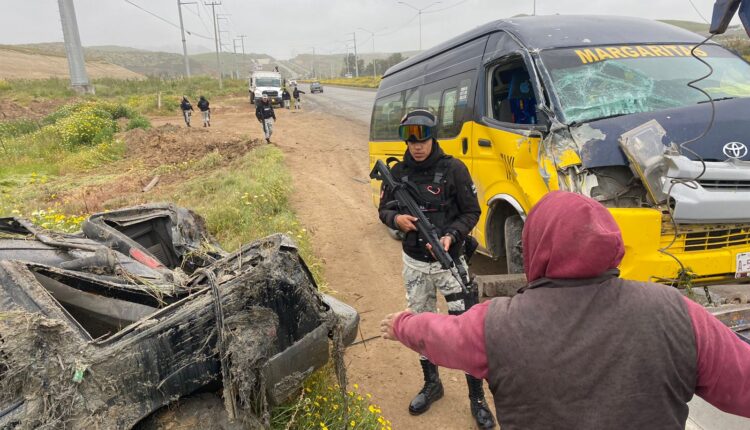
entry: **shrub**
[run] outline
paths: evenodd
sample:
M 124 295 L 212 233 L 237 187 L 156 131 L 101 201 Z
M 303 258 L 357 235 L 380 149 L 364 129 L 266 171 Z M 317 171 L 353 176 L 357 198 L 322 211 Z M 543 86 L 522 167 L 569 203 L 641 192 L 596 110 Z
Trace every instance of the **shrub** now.
M 40 128 L 39 124 L 35 121 L 29 120 L 17 120 L 0 123 L 0 139 L 5 138 L 13 138 L 33 132 Z
M 104 110 L 94 107 L 88 107 L 74 112 L 68 116 L 61 119 L 57 122 L 55 127 L 60 134 L 64 146 L 71 148 L 79 146 L 86 146 L 111 141 L 114 134 L 117 129 L 117 125 L 109 113 Z
M 126 130 L 130 130 L 138 128 L 143 129 L 150 129 L 151 125 L 150 121 L 145 117 L 138 115 L 136 115 L 131 118 L 126 127 Z

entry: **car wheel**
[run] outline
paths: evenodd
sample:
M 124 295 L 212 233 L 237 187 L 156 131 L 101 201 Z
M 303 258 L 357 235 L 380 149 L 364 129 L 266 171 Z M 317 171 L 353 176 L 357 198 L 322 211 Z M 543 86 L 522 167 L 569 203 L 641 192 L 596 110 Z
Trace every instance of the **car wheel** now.
M 254 94 L 251 93 L 250 98 L 250 103 L 253 104 L 254 104 Z
M 510 274 L 524 273 L 523 261 L 522 242 L 522 232 L 524 223 L 519 214 L 508 217 L 505 221 L 504 226 L 505 249 L 507 266 L 507 272 Z

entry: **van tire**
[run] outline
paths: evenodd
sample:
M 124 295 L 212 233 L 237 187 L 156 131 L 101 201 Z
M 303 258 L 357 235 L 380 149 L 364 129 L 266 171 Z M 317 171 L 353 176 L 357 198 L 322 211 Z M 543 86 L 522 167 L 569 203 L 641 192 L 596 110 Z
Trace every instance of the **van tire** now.
M 514 215 L 505 219 L 504 226 L 504 234 L 505 250 L 507 266 L 507 273 L 514 274 L 524 273 L 522 245 L 521 244 L 523 227 L 524 223 L 520 215 Z
M 254 104 L 254 94 L 251 93 L 250 96 L 250 103 L 253 104 Z

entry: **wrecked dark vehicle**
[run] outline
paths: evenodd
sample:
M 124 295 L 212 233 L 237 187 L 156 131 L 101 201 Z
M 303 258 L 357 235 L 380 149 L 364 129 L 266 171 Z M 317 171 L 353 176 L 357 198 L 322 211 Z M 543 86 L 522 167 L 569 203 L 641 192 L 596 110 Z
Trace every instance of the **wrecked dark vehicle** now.
M 679 286 L 750 282 L 750 121 L 750 66 L 744 59 L 702 36 L 659 21 L 611 16 L 552 16 L 515 17 L 488 23 L 411 58 L 387 70 L 380 85 L 372 116 L 370 143 L 371 162 L 403 155 L 403 142 L 397 137 L 398 122 L 406 110 L 417 107 L 432 109 L 441 119 L 436 132 L 443 150 L 463 160 L 471 172 L 483 213 L 473 233 L 485 255 L 506 260 L 508 273 L 519 273 L 524 269 L 520 241 L 525 214 L 549 191 L 561 189 L 588 195 L 610 208 L 622 231 L 627 251 L 620 268 L 624 278 Z M 373 181 L 373 199 L 377 204 L 380 183 Z
M 268 426 L 268 407 L 280 404 L 298 392 L 305 377 L 328 362 L 332 340 L 336 352 L 355 339 L 359 318 L 355 310 L 330 296 L 320 293 L 294 242 L 279 233 L 251 243 L 228 255 L 207 232 L 202 219 L 188 210 L 167 204 L 154 204 L 97 214 L 84 221 L 81 234 L 60 234 L 42 230 L 21 218 L 0 218 L 0 405 L 0 428 L 131 428 L 158 409 L 186 396 L 210 392 L 221 392 L 228 419 L 244 429 Z

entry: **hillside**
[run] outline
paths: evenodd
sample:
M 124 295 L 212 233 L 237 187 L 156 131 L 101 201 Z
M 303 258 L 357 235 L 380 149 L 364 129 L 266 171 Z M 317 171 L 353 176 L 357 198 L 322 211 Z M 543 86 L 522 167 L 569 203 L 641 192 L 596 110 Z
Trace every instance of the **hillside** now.
M 6 49 L 0 46 L 0 79 L 43 79 L 51 77 L 68 78 L 69 76 L 67 59 L 63 56 L 27 53 L 21 50 Z M 87 60 L 86 65 L 89 77 L 93 79 L 100 78 L 139 79 L 145 76 L 123 67 L 100 60 Z
M 87 61 L 98 61 L 111 63 L 141 75 L 162 76 L 180 76 L 184 74 L 184 60 L 181 54 L 151 51 L 119 46 L 95 46 L 83 48 Z M 42 55 L 65 58 L 64 43 L 40 43 L 38 44 L 12 45 L 0 45 L 0 49 L 29 54 Z M 197 75 L 215 75 L 217 71 L 215 53 L 202 53 L 189 56 L 190 60 L 191 73 Z M 245 73 L 255 61 L 267 62 L 273 60 L 270 56 L 263 54 L 237 54 L 236 60 L 241 71 L 243 64 Z M 223 68 L 225 73 L 230 73 L 234 68 L 235 56 L 231 53 L 222 53 Z

